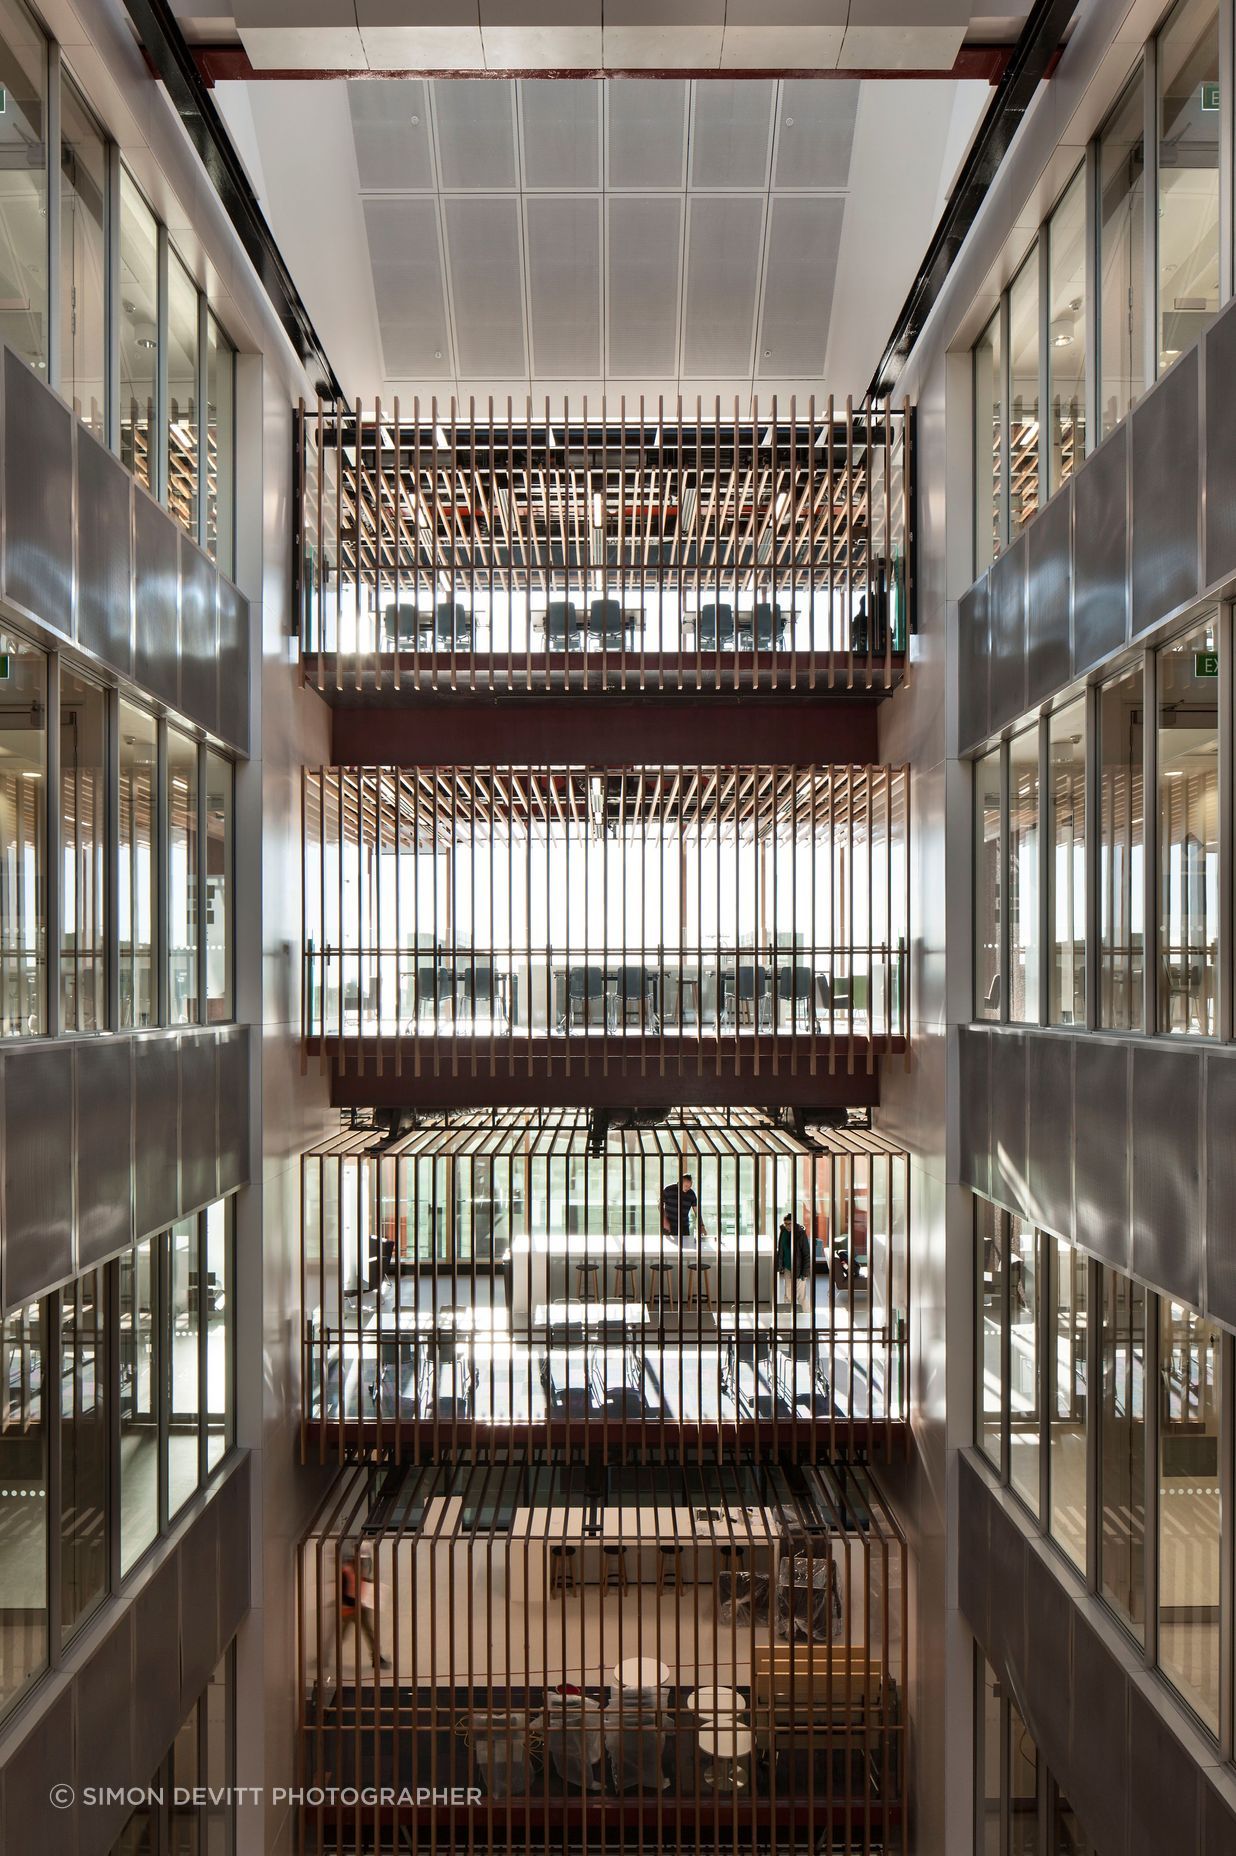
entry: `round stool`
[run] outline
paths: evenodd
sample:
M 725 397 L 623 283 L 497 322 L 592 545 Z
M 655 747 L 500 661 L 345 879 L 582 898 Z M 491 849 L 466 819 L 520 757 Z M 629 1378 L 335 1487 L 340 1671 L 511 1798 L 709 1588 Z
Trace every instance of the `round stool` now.
M 701 1307 L 705 1302 L 710 1312 L 716 1312 L 711 1286 L 711 1264 L 698 1261 L 686 1261 L 686 1274 L 685 1307 Z
M 697 1737 L 700 1750 L 711 1759 L 712 1769 L 707 1783 L 713 1790 L 736 1790 L 745 1787 L 747 1779 L 744 1763 L 751 1753 L 752 1735 L 749 1729 L 725 1723 L 700 1728 Z
M 662 1262 L 649 1265 L 649 1272 L 651 1279 L 651 1304 L 659 1313 L 665 1305 L 674 1310 L 678 1305 L 675 1281 L 676 1269 L 675 1264 Z
M 690 1703 L 691 1709 L 700 1719 L 702 1724 L 708 1727 L 740 1723 L 744 1720 L 746 1707 L 743 1697 L 735 1689 L 724 1687 L 701 1687 L 692 1692 Z
M 659 1545 L 657 1573 L 657 1590 L 658 1596 L 668 1589 L 677 1592 L 681 1589 L 680 1573 L 683 1548 L 679 1543 L 663 1544 Z
M 639 1265 L 628 1262 L 614 1264 L 613 1277 L 613 1291 L 615 1300 L 625 1303 L 638 1301 L 639 1297 L 638 1287 Z
M 584 1262 L 577 1265 L 577 1298 L 584 1301 L 600 1300 L 600 1265 L 594 1262 Z
M 601 1587 L 603 1595 L 610 1590 L 617 1590 L 622 1596 L 628 1592 L 629 1584 L 625 1554 L 625 1547 L 621 1545 L 604 1545 L 602 1549 L 603 1559 Z
M 551 1597 L 561 1593 L 572 1592 L 576 1590 L 574 1559 L 577 1550 L 575 1546 L 553 1545 L 550 1549 L 550 1591 Z

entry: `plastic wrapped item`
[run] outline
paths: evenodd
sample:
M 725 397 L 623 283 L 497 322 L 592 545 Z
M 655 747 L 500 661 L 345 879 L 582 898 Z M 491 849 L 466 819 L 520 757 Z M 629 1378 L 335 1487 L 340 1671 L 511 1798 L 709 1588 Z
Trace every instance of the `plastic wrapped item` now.
M 545 1745 L 551 1771 L 567 1786 L 589 1793 L 602 1791 L 603 1781 L 600 1766 L 604 1750 L 603 1713 L 600 1701 L 581 1692 L 559 1689 L 546 1696 L 545 1711 L 546 1722 Z
M 622 1792 L 660 1792 L 669 1784 L 663 1769 L 666 1735 L 663 1717 L 663 1692 L 657 1687 L 622 1687 L 611 1696 L 605 1715 L 605 1743 L 618 1788 Z
M 775 1633 L 779 1641 L 828 1642 L 841 1637 L 843 1624 L 840 1583 L 836 1558 L 824 1549 L 810 1555 L 804 1550 L 787 1550 L 781 1557 L 777 1579 Z
M 527 1711 L 514 1710 L 507 1713 L 473 1716 L 470 1735 L 478 1781 L 488 1796 L 499 1798 L 519 1798 L 529 1794 L 531 1766 L 530 1734 L 533 1718 Z

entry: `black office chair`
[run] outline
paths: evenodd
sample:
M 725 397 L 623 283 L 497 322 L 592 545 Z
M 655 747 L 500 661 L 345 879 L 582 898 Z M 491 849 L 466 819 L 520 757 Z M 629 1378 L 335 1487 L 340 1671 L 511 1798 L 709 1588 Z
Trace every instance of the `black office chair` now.
M 763 651 L 780 647 L 784 641 L 785 631 L 785 621 L 779 607 L 769 603 L 756 603 L 753 610 L 753 629 L 756 649 Z
M 473 618 L 460 603 L 444 601 L 437 605 L 435 615 L 435 641 L 439 649 L 470 651 L 473 645 Z
M 604 970 L 598 966 L 589 965 L 569 968 L 567 978 L 567 1003 L 566 1022 L 568 1027 L 581 1024 L 588 1028 L 604 1028 L 606 1023 L 605 980 Z
M 735 630 L 733 608 L 727 604 L 707 604 L 700 607 L 698 626 L 699 647 L 701 651 L 714 651 L 718 649 L 732 649 L 735 641 Z
M 791 1024 L 796 1023 L 804 1017 L 809 1028 L 813 1024 L 818 981 L 810 967 L 796 965 L 779 967 L 777 973 L 777 993 L 780 1018 L 782 1006 L 788 1005 Z
M 383 616 L 384 647 L 402 650 L 413 650 L 417 643 L 419 615 L 415 605 L 402 602 L 387 608 Z
M 744 1016 L 744 1007 L 749 1007 L 749 1021 L 759 1025 L 769 1018 L 771 1004 L 767 969 L 761 964 L 743 962 L 738 964 L 734 973 L 723 975 L 724 1012 L 729 1024 L 737 1024 Z
M 573 602 L 557 601 L 547 604 L 545 625 L 547 650 L 563 650 L 578 649 L 583 641 L 577 608 Z
M 624 615 L 620 602 L 612 599 L 596 599 L 591 602 L 587 629 L 589 636 L 597 638 L 606 649 L 621 649 L 624 641 Z

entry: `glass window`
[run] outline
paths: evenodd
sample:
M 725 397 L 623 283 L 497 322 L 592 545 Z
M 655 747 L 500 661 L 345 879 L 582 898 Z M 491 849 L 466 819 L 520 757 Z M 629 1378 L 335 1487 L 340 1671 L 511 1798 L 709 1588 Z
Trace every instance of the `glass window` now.
M 1161 371 L 1197 339 L 1217 311 L 1219 300 L 1219 12 L 1214 0 L 1179 0 L 1158 36 L 1158 352 Z
M 1086 222 L 1084 172 L 1079 172 L 1059 203 L 1048 224 L 1049 316 L 1048 374 L 1049 378 L 1048 483 L 1049 495 L 1066 482 L 1084 459 L 1086 446 L 1086 315 L 1085 296 Z
M 1082 1828 L 1074 1810 L 1064 1794 L 1057 1791 L 1055 1803 L 1052 1835 L 1049 1847 L 1052 1856 L 1098 1856 Z
M 107 154 L 105 140 L 74 85 L 65 77 L 61 86 L 61 203 L 60 262 L 61 390 L 79 418 L 105 443 L 107 436 L 105 400 L 107 284 L 106 251 Z
M 1037 1023 L 1039 1015 L 1039 740 L 1037 726 L 1014 737 L 1009 748 L 1009 830 L 1010 1020 Z
M 1086 1011 L 1085 934 L 1086 881 L 1085 838 L 1085 699 L 1051 714 L 1048 724 L 1050 835 L 1048 913 L 1051 936 L 1048 1021 L 1053 1024 L 1084 1024 Z
M 168 798 L 168 990 L 169 1022 L 174 1025 L 200 1022 L 198 994 L 198 752 L 196 743 L 171 727 L 167 734 Z
M 62 1633 L 66 1640 L 107 1592 L 109 1433 L 104 1288 L 104 1271 L 100 1268 L 77 1279 L 62 1295 L 60 1381 L 60 1576 Z
M 4 1712 L 47 1661 L 47 1486 L 42 1374 L 44 1351 L 42 1306 L 35 1303 L 11 1313 L 0 1325 L 0 1644 L 0 1715 Z
M 64 667 L 60 682 L 60 771 L 62 835 L 61 907 L 61 1027 L 68 1032 L 92 1032 L 107 1028 L 105 915 L 107 822 L 107 696 L 102 687 Z
M 1144 1634 L 1145 1442 L 1145 1351 L 1147 1295 L 1142 1285 L 1106 1266 L 1102 1270 L 1100 1460 L 1102 1519 L 1100 1543 L 1100 1590 L 1140 1639 Z
M 976 508 L 975 513 L 976 556 L 975 570 L 978 575 L 1001 553 L 1005 529 L 1002 448 L 1004 421 L 1004 383 L 1000 315 L 997 311 L 974 349 L 975 457 Z
M 207 1407 L 206 1411 L 207 1469 L 213 1469 L 233 1440 L 233 1337 L 231 1280 L 231 1200 L 212 1203 L 205 1213 L 205 1244 L 200 1283 L 205 1332 Z
M 1086 1416 L 1088 1400 L 1086 1356 L 1088 1277 L 1087 1258 L 1061 1239 L 1045 1239 L 1052 1271 L 1050 1332 L 1055 1358 L 1048 1370 L 1050 1507 L 1049 1532 L 1081 1570 L 1086 1565 Z
M 200 1751 L 200 1703 L 195 1705 L 179 1729 L 172 1747 L 171 1768 L 169 1841 L 168 1846 L 169 1856 L 201 1856 L 200 1809 L 192 1794 L 202 1784 Z
M 200 393 L 198 373 L 198 291 L 175 252 L 169 254 L 168 285 L 168 403 L 167 410 L 168 456 L 167 504 L 170 512 L 190 534 L 197 535 Z
M 0 340 L 37 371 L 45 372 L 47 364 L 47 213 L 46 130 L 47 64 L 44 34 L 18 0 L 0 0 L 0 54 L 3 58 L 4 109 L 0 113 L 0 286 Z
M 1219 1730 L 1220 1580 L 1221 1568 L 1219 1454 L 1222 1355 L 1220 1330 L 1200 1315 L 1173 1300 L 1160 1300 L 1158 1596 L 1159 1661 L 1163 1670 L 1214 1733 Z
M 157 1536 L 159 1525 L 158 1370 L 159 1240 L 147 1239 L 119 1258 L 121 1575 L 125 1576 Z
M 1099 407 L 1100 437 L 1105 436 L 1121 421 L 1145 390 L 1145 153 L 1142 73 L 1141 69 L 1125 90 L 1101 133 L 1098 150 L 1099 194 Z
M 119 340 L 120 374 L 120 453 L 123 462 L 149 490 L 155 487 L 155 468 L 158 320 L 158 234 L 156 222 L 126 170 L 122 170 L 120 184 L 120 287 L 121 309 Z
M 1009 461 L 1011 504 L 1010 525 L 1014 537 L 1040 508 L 1040 432 L 1039 248 L 1037 243 L 1011 285 L 1009 297 L 1010 391 L 1010 446 Z
M 1142 1030 L 1143 1021 L 1144 889 L 1144 827 L 1142 745 L 1143 723 L 1143 677 L 1140 665 L 1102 688 L 1099 701 L 1099 845 L 1100 1024 L 1110 1029 Z
M 1037 1516 L 1040 1509 L 1040 1450 L 1041 1410 L 1038 1336 L 1041 1304 L 1040 1239 L 1034 1227 L 1015 1215 L 1011 1220 L 1010 1271 L 1010 1446 L 1009 1483 Z
M 214 317 L 208 314 L 206 336 L 206 388 L 205 531 L 206 549 L 226 575 L 234 574 L 235 353 Z
M 981 1019 L 1000 1019 L 1001 1013 L 1000 941 L 1001 937 L 1001 777 L 1002 749 L 997 748 L 975 763 L 974 825 L 975 829 L 975 1017 Z
M 227 1794 L 234 1782 L 233 1668 L 230 1648 L 217 1666 L 200 1704 L 204 1719 L 204 1781 L 208 1794 L 205 1812 L 206 1856 L 232 1856 L 234 1811 Z
M 196 1216 L 177 1222 L 170 1234 L 168 1385 L 168 1515 L 173 1517 L 199 1486 L 199 1418 L 201 1403 L 201 1316 L 199 1234 Z
M 157 894 L 155 823 L 157 812 L 157 727 L 153 716 L 123 700 L 120 705 L 119 784 L 119 878 L 118 891 L 120 986 L 120 1023 L 123 1028 L 139 1028 L 156 1023 L 157 1001 L 153 967 L 154 932 Z
M 1040 1840 L 1038 1797 L 1038 1758 L 1037 1747 L 1016 1704 L 1009 1702 L 1009 1856 L 1039 1856 Z
M 205 925 L 207 969 L 207 1019 L 216 1022 L 230 1020 L 235 1015 L 232 988 L 233 787 L 233 764 L 213 751 L 206 752 L 206 870 Z
M 976 1255 L 979 1366 L 976 1429 L 979 1446 L 998 1469 L 1002 1469 L 1002 1419 L 1004 1399 L 1004 1361 L 1003 1344 L 1007 1217 L 986 1199 L 975 1197 Z
M 978 1745 L 976 1763 L 979 1783 L 977 1802 L 979 1814 L 977 1845 L 980 1856 L 1003 1856 L 1003 1841 L 1001 1831 L 1002 1793 L 1002 1706 L 1000 1686 L 994 1670 L 976 1647 L 979 1675 L 977 1723 Z
M 1218 615 L 1211 613 L 1198 628 L 1159 652 L 1157 662 L 1158 742 L 1159 1029 L 1166 1032 L 1213 1034 L 1216 1029 L 1219 919 L 1218 791 Z
M 47 702 L 47 661 L 45 655 L 15 636 L 0 633 L 0 944 L 0 1033 L 6 1036 L 40 1035 L 45 1029 L 45 789 Z

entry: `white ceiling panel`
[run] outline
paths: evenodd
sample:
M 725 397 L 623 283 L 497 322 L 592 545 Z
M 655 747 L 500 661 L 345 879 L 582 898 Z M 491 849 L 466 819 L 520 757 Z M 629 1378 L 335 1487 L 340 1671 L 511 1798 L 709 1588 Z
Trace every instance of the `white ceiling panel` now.
M 685 182 L 689 86 L 684 79 L 631 79 L 604 85 L 606 108 L 607 180 L 610 190 L 682 189 Z
M 710 190 L 761 189 L 767 187 L 772 143 L 772 117 L 778 84 L 771 80 L 717 79 L 696 85 L 691 130 L 690 184 L 693 188 Z
M 615 195 L 608 200 L 607 281 L 608 374 L 618 376 L 675 376 L 677 371 L 683 201 L 677 196 L 662 194 L 649 196 Z
M 755 194 L 728 196 L 696 194 L 689 204 L 681 373 L 685 376 L 740 375 L 749 377 L 764 228 L 765 198 Z
M 771 202 L 764 272 L 756 373 L 759 378 L 790 375 L 819 376 L 823 375 L 845 204 L 843 197 L 811 198 L 791 195 L 775 197 Z
M 548 189 L 559 191 L 580 188 L 596 192 L 601 184 L 601 84 L 598 80 L 565 80 L 555 81 L 533 80 L 519 84 L 519 103 L 522 138 L 524 187 L 531 190 Z
M 433 191 L 435 184 L 427 85 L 419 80 L 401 81 L 365 80 L 346 85 L 361 191 Z
M 722 69 L 745 70 L 809 70 L 826 71 L 836 68 L 844 40 L 844 26 L 808 26 L 792 27 L 768 24 L 748 25 L 731 24 L 727 19 L 721 55 Z
M 447 381 L 454 375 L 440 247 L 436 200 L 432 196 L 367 198 L 363 201 L 385 375 L 393 380 L 423 379 Z
M 490 191 L 515 188 L 518 184 L 515 112 L 515 87 L 512 81 L 475 79 L 435 82 L 433 92 L 440 185 L 446 190 Z
M 527 242 L 528 293 L 530 306 L 532 371 L 541 379 L 598 378 L 602 371 L 601 344 L 601 201 L 598 195 L 530 196 L 524 202 Z
M 848 186 L 860 87 L 859 81 L 838 80 L 826 83 L 787 79 L 782 83 L 778 106 L 777 137 L 773 175 L 773 189 L 843 190 Z
M 443 203 L 456 357 L 460 374 L 491 378 L 528 372 L 524 325 L 523 244 L 519 196 L 514 194 L 498 197 L 449 196 Z

